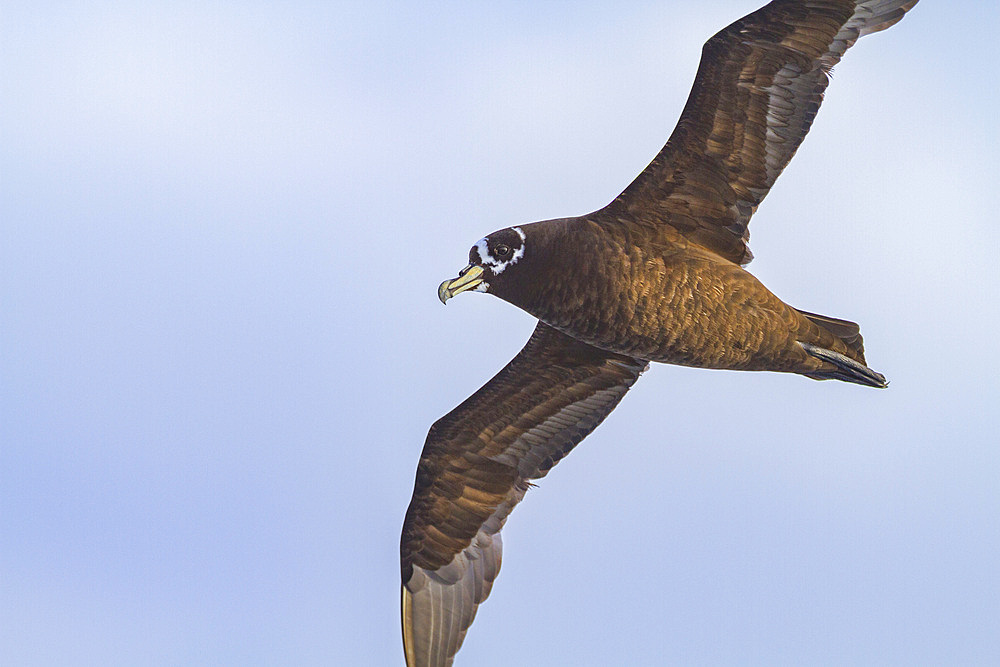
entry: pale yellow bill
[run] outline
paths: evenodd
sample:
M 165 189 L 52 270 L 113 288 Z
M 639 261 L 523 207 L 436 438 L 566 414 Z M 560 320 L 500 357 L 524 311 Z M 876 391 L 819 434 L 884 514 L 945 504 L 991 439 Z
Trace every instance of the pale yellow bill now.
M 484 271 L 482 267 L 470 264 L 462 270 L 457 278 L 445 281 L 439 286 L 438 293 L 439 298 L 443 304 L 452 297 L 462 292 L 478 287 L 483 281 L 482 275 Z

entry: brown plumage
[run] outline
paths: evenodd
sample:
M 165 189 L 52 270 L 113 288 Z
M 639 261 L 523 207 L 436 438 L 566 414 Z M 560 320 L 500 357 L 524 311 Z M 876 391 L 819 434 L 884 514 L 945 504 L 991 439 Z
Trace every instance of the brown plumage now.
M 651 360 L 707 368 L 781 371 L 884 388 L 886 378 L 866 366 L 862 339 L 856 324 L 798 310 L 784 303 L 741 267 L 750 261 L 748 221 L 804 138 L 820 105 L 831 68 L 859 37 L 887 28 L 901 18 L 918 0 L 777 0 L 725 28 L 706 43 L 695 83 L 675 131 L 651 164 L 607 207 L 585 216 L 533 223 L 493 232 L 470 249 L 469 266 L 438 289 L 442 301 L 469 289 L 491 293 L 520 307 L 541 320 L 526 346 L 496 377 L 430 429 L 418 467 L 413 498 L 406 514 L 401 543 L 403 638 L 408 666 L 450 665 L 479 606 L 488 595 L 500 565 L 500 528 L 533 479 L 543 476 L 610 413 Z
M 478 605 L 487 597 L 500 566 L 500 529 L 514 505 L 523 497 L 530 480 L 542 477 L 609 414 L 646 367 L 646 362 L 600 350 L 567 336 L 540 322 L 523 350 L 487 384 L 431 427 L 418 467 L 413 498 L 406 514 L 401 542 L 404 642 L 409 665 L 444 665 L 458 649 Z

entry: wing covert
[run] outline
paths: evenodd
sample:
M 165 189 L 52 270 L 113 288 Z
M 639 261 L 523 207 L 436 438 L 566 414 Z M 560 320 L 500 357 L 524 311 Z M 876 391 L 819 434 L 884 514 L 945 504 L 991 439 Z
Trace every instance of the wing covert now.
M 500 529 L 533 480 L 542 477 L 609 414 L 648 365 L 645 361 L 599 350 L 539 323 L 524 348 L 514 359 L 483 387 L 431 427 L 418 466 L 413 496 L 405 518 L 401 540 L 402 612 L 404 650 L 409 667 L 450 665 L 481 602 L 486 599 L 501 565 Z

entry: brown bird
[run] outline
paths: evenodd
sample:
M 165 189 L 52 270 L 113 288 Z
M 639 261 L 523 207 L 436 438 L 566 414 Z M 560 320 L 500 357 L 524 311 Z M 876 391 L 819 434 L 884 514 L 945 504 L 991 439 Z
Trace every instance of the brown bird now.
M 676 129 L 652 163 L 609 205 L 588 215 L 526 224 L 491 233 L 471 247 L 468 266 L 438 289 L 442 302 L 466 290 L 492 293 L 540 319 L 526 346 L 500 373 L 430 429 L 417 469 L 414 493 L 403 526 L 401 548 L 403 646 L 408 666 L 450 666 L 480 603 L 487 598 L 501 563 L 500 529 L 533 480 L 542 477 L 612 411 L 651 361 L 707 368 L 780 371 L 885 388 L 886 378 L 867 367 L 858 325 L 789 307 L 742 267 L 750 261 L 748 221 L 804 138 L 818 110 L 833 66 L 858 38 L 894 25 L 918 0 L 776 0 L 722 30 L 705 44 L 696 79 Z

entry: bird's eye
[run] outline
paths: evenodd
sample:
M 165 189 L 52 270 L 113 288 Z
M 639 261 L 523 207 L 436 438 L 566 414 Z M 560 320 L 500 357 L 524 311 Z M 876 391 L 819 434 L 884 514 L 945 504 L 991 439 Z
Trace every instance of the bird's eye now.
M 511 254 L 511 248 L 506 245 L 502 244 L 495 247 L 494 251 L 498 258 L 503 259 L 508 258 Z

